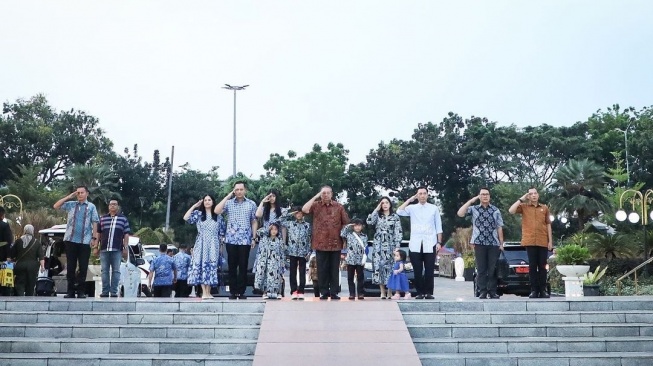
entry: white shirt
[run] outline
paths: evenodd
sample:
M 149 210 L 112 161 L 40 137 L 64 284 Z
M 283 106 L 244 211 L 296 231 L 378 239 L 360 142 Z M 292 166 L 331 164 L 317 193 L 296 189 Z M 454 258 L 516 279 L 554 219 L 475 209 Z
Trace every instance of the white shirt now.
M 423 204 L 420 203 L 407 206 L 405 209 L 396 211 L 398 215 L 410 217 L 411 229 L 409 247 L 410 251 L 419 253 L 421 249 L 425 253 L 432 253 L 437 242 L 437 234 L 442 234 L 442 223 L 440 213 L 438 207 L 428 202 Z M 424 244 L 422 249 L 422 243 Z

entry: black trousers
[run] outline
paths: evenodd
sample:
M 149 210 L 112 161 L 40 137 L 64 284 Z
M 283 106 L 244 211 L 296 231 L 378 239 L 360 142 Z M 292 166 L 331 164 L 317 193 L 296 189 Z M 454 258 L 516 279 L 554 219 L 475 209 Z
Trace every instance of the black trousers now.
M 236 245 L 227 243 L 226 247 L 228 259 L 229 288 L 232 295 L 241 295 L 245 294 L 247 283 L 247 278 L 248 262 L 250 251 L 250 245 Z
M 364 296 L 364 265 L 347 265 L 348 280 L 349 292 L 350 296 L 356 296 L 356 292 L 360 296 Z M 354 278 L 356 278 L 356 285 L 354 282 Z
M 299 293 L 303 294 L 304 292 L 306 281 L 306 258 L 302 257 L 289 256 L 290 262 L 290 288 L 291 294 L 296 291 Z M 297 281 L 297 273 L 299 269 L 299 287 Z
M 67 294 L 72 295 L 76 292 L 79 294 L 85 294 L 85 285 L 89 261 L 91 250 L 90 245 L 65 241 L 65 248 L 67 260 Z
M 185 297 L 189 297 L 190 293 L 190 288 L 188 287 L 187 280 L 180 280 L 178 279 L 173 285 L 173 286 L 175 293 L 175 298 Z
M 171 297 L 173 285 L 154 285 L 152 289 L 153 295 L 153 297 Z
M 423 247 L 421 247 L 419 252 L 410 252 L 409 254 L 411 263 L 414 271 L 415 285 L 416 291 L 418 295 L 433 295 L 434 285 L 435 255 L 435 253 L 423 253 Z
M 478 288 L 480 292 L 486 292 L 492 294 L 497 294 L 497 275 L 496 266 L 500 251 L 500 247 L 493 245 L 475 245 L 474 247 L 476 266 L 478 272 L 477 277 Z
M 526 246 L 526 249 L 529 261 L 529 275 L 531 290 L 537 292 L 546 291 L 547 272 L 546 268 L 548 253 L 548 248 L 537 246 Z
M 340 275 L 339 271 L 340 259 L 340 251 L 324 251 L 316 250 L 316 261 L 318 273 L 318 280 L 320 292 L 321 295 L 337 295 L 339 292 L 339 279 Z

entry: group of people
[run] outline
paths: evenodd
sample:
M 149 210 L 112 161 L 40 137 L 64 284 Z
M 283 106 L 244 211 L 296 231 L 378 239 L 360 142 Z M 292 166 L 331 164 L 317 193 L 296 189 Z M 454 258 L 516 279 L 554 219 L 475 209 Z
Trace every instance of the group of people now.
M 402 238 L 401 216 L 410 218 L 409 258 L 414 272 L 415 299 L 433 299 L 435 258 L 442 245 L 442 222 L 439 207 L 428 202 L 429 193 L 427 187 L 421 187 L 395 211 L 390 197 L 383 197 L 365 221 L 358 219 L 350 220 L 343 206 L 334 200 L 331 186 L 323 186 L 319 192 L 301 207 L 281 208 L 278 191 L 272 189 L 258 206 L 246 197 L 247 187 L 244 181 L 235 182 L 231 192 L 218 202 L 209 194 L 190 207 L 183 218 L 198 229 L 192 256 L 188 254 L 186 245 L 173 257 L 166 256 L 167 246 L 161 245 L 161 254 L 152 261 L 149 281 L 155 296 L 170 296 L 173 290 L 177 297 L 188 296 L 190 287 L 197 286 L 202 298 L 211 298 L 211 287 L 221 285 L 218 272 L 225 248 L 227 256 L 229 299 L 246 299 L 249 251 L 258 248 L 254 266 L 254 288 L 262 291 L 268 299 L 277 299 L 281 293 L 287 258 L 290 265 L 290 290 L 292 299 L 304 299 L 307 260 L 313 255 L 311 269 L 316 295 L 322 300 L 339 300 L 341 254 L 344 250 L 350 299 L 364 299 L 364 266 L 370 254 L 373 271 L 372 282 L 380 287 L 381 299 L 411 298 L 405 273 L 406 252 L 399 249 Z M 108 213 L 100 217 L 95 206 L 88 200 L 88 188 L 80 185 L 74 192 L 57 201 L 53 208 L 67 211 L 67 225 L 64 240 L 67 262 L 67 298 L 86 298 L 84 285 L 91 251 L 99 255 L 102 269 L 102 297 L 117 297 L 120 278 L 120 260 L 127 248 L 131 231 L 127 218 L 120 213 L 118 200 L 110 200 Z M 478 194 L 467 202 L 457 211 L 459 217 L 471 216 L 473 228 L 470 245 L 474 246 L 480 298 L 498 299 L 497 288 L 496 263 L 503 246 L 503 221 L 499 209 L 490 203 L 490 190 L 484 187 Z M 522 245 L 526 247 L 530 264 L 531 290 L 530 297 L 546 297 L 546 262 L 548 251 L 553 249 L 548 207 L 539 202 L 536 188 L 532 188 L 510 207 L 509 213 L 522 215 Z M 0 254 L 16 261 L 17 285 L 21 294 L 32 295 L 38 269 L 43 270 L 43 253 L 30 224 L 25 227 L 23 236 L 12 245 L 11 233 L 7 234 L 6 224 L 0 228 Z M 365 224 L 375 227 L 371 252 L 367 246 L 368 239 L 364 231 Z M 36 265 L 18 266 L 23 258 L 33 258 Z M 304 215 L 312 215 L 312 225 L 304 220 Z M 17 275 L 25 271 L 24 280 Z M 5 210 L 0 206 L 0 219 Z

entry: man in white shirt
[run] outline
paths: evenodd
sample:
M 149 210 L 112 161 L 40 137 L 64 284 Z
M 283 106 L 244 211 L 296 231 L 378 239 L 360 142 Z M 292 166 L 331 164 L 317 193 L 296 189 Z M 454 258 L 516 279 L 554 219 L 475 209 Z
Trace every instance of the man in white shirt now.
M 433 299 L 435 259 L 436 257 L 435 253 L 440 250 L 442 239 L 442 224 L 440 212 L 437 206 L 427 202 L 428 196 L 428 189 L 425 187 L 419 187 L 416 194 L 404 202 L 397 210 L 397 215 L 410 217 L 411 229 L 409 247 L 410 261 L 414 269 L 415 283 L 417 294 L 416 299 Z M 416 200 L 419 202 L 414 205 L 408 205 Z

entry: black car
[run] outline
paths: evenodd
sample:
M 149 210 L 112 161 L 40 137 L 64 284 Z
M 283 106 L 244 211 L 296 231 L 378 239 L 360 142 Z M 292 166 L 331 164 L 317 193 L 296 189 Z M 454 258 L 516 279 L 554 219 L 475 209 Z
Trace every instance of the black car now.
M 530 292 L 529 265 L 528 256 L 525 248 L 518 242 L 504 242 L 504 249 L 501 253 L 497 265 L 497 271 L 498 281 L 497 292 L 499 295 L 508 294 L 513 294 L 523 296 L 527 296 Z M 480 292 L 477 285 L 476 273 L 474 273 L 474 296 L 479 296 Z M 550 285 L 547 281 L 547 291 L 550 295 Z M 549 252 L 548 257 L 553 253 Z
M 365 277 L 364 288 L 365 296 L 372 297 L 380 297 L 380 290 L 379 285 L 372 283 L 373 269 L 372 256 L 368 253 L 367 260 L 364 266 L 364 279 Z M 409 285 L 409 289 L 412 295 L 416 295 L 416 291 L 414 281 L 414 272 L 408 254 L 408 241 L 402 241 L 401 245 L 399 249 L 405 251 L 407 255 L 406 257 L 405 270 Z M 372 244 L 371 240 L 368 244 L 368 252 L 371 253 L 372 249 Z

